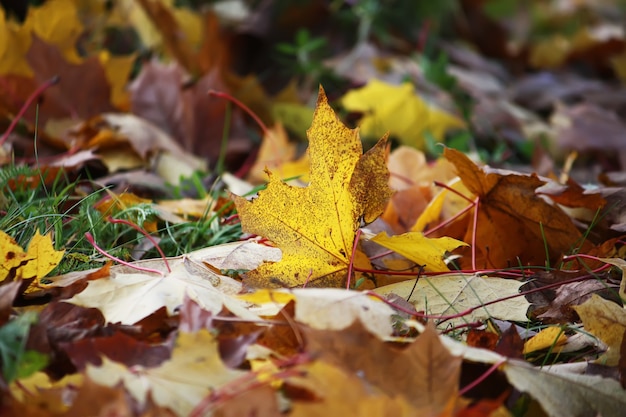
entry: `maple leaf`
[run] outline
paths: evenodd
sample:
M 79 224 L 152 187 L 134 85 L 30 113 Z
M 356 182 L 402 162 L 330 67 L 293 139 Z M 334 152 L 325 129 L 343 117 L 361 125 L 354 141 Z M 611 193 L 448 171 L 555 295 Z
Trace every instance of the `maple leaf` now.
M 201 330 L 195 333 L 180 333 L 176 341 L 176 345 L 173 350 L 171 359 L 162 363 L 159 367 L 149 368 L 135 366 L 132 370 L 119 363 L 103 358 L 103 364 L 97 368 L 88 364 L 86 373 L 94 382 L 114 388 L 120 381 L 142 407 L 146 403 L 149 392 L 158 405 L 169 408 L 180 416 L 188 416 L 195 406 L 214 389 L 245 374 L 245 372 L 227 368 L 220 359 L 217 340 L 208 330 Z
M 9 236 L 5 233 L 0 231 L 0 259 L 2 259 L 0 267 L 0 282 L 9 278 L 16 280 L 26 280 L 33 279 L 26 292 L 37 289 L 38 284 L 38 280 L 44 277 L 56 267 L 64 255 L 64 251 L 56 251 L 53 246 L 52 241 L 51 234 L 43 236 L 37 230 L 30 242 L 26 252 Z
M 331 288 L 296 288 L 291 290 L 282 289 L 274 290 L 270 289 L 258 290 L 252 293 L 240 295 L 238 298 L 261 305 L 257 308 L 250 309 L 262 316 L 278 314 L 281 308 L 291 301 L 295 301 L 294 320 L 320 330 L 340 330 L 350 326 L 355 320 L 359 319 L 368 331 L 382 338 L 390 336 L 393 332 L 391 317 L 395 314 L 393 308 L 364 292 L 348 291 Z M 322 310 L 326 314 L 318 314 Z
M 113 273 L 108 277 L 89 282 L 87 288 L 70 299 L 66 302 L 85 307 L 94 307 L 100 310 L 109 323 L 121 322 L 125 324 L 133 324 L 164 306 L 171 315 L 184 302 L 185 293 L 204 308 L 216 314 L 221 312 L 223 305 L 236 315 L 250 319 L 258 319 L 256 315 L 248 311 L 241 301 L 230 296 L 240 290 L 240 284 L 229 277 L 217 275 L 209 269 L 199 265 L 186 257 L 172 265 L 172 272 L 163 276 L 145 273 Z
M 337 367 L 321 361 L 317 361 L 303 368 L 305 377 L 291 378 L 286 381 L 289 386 L 295 386 L 301 389 L 310 389 L 320 401 L 300 401 L 294 400 L 290 416 L 297 417 L 311 417 L 323 415 L 334 415 L 346 417 L 354 416 L 355 417 L 367 415 L 374 416 L 396 416 L 405 417 L 421 415 L 405 398 L 393 394 L 385 395 L 374 390 L 360 378 Z
M 568 251 L 578 243 L 581 235 L 569 216 L 558 207 L 548 203 L 536 193 L 536 189 L 546 183 L 535 175 L 524 175 L 480 168 L 461 152 L 446 147 L 443 155 L 456 166 L 459 176 L 467 188 L 480 199 L 476 232 L 477 265 L 482 268 L 504 268 L 519 264 L 528 265 L 541 265 L 546 263 L 546 246 L 551 257 L 559 256 Z M 472 243 L 472 228 L 469 228 L 463 240 Z
M 268 186 L 251 202 L 239 196 L 233 196 L 244 231 L 266 237 L 283 250 L 283 258 L 277 263 L 265 263 L 255 270 L 248 273 L 244 282 L 253 287 L 300 286 L 304 284 L 315 286 L 341 286 L 346 278 L 346 271 L 353 253 L 353 242 L 361 218 L 370 223 L 381 214 L 391 193 L 387 183 L 389 174 L 385 163 L 386 147 L 386 136 L 364 155 L 357 130 L 350 129 L 341 123 L 328 103 L 324 90 L 320 87 L 318 99 L 312 126 L 307 132 L 309 139 L 309 154 L 311 162 L 310 184 L 304 188 L 287 185 L 271 172 Z M 357 263 L 364 255 L 357 256 L 358 252 L 355 256 Z
M 462 358 L 453 355 L 443 346 L 437 333 L 432 325 L 427 326 L 417 339 L 405 349 L 401 350 L 382 341 L 367 331 L 358 319 L 351 326 L 340 331 L 319 330 L 303 327 L 308 353 L 320 360 L 361 375 L 363 379 L 389 395 L 399 395 L 421 411 L 420 415 L 437 415 L 449 406 L 458 394 L 458 385 Z M 381 367 L 381 362 L 386 365 Z

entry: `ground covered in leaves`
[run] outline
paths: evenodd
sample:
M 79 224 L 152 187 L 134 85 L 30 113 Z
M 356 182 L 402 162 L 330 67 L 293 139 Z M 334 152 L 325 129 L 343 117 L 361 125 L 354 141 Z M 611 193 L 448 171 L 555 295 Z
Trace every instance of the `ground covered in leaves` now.
M 626 251 L 625 246 L 626 94 L 626 9 L 621 1 L 493 1 L 311 0 L 297 1 L 51 0 L 0 4 L 0 416 L 436 416 L 621 416 L 626 405 Z

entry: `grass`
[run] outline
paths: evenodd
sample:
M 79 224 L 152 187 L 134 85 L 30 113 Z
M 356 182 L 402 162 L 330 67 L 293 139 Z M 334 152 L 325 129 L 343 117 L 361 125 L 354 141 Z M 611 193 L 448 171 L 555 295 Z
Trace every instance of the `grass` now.
M 141 227 L 148 222 L 155 222 L 156 228 L 152 234 L 158 241 L 166 256 L 177 256 L 205 247 L 238 240 L 242 233 L 240 223 L 225 222 L 224 217 L 233 207 L 226 203 L 217 213 L 208 213 L 183 223 L 173 224 L 159 218 L 159 213 L 152 203 L 141 203 L 102 213 L 96 209 L 96 204 L 112 194 L 110 190 L 99 188 L 84 191 L 93 186 L 91 182 L 72 179 L 59 170 L 51 181 L 44 181 L 45 175 L 38 169 L 12 163 L 0 168 L 0 229 L 16 240 L 19 245 L 26 248 L 37 229 L 43 234 L 52 232 L 56 250 L 66 249 L 64 258 L 52 274 L 61 274 L 101 266 L 105 260 L 85 238 L 85 233 L 90 232 L 98 245 L 111 255 L 127 261 L 133 260 L 132 254 L 145 239 L 144 235 L 126 224 L 115 224 L 108 221 L 107 216 L 131 222 Z M 225 191 L 215 189 L 208 192 L 213 199 L 225 198 Z M 147 249 L 142 258 L 160 257 L 154 247 Z M 182 194 L 178 189 L 174 188 L 172 194 Z M 191 178 L 191 183 L 198 183 Z

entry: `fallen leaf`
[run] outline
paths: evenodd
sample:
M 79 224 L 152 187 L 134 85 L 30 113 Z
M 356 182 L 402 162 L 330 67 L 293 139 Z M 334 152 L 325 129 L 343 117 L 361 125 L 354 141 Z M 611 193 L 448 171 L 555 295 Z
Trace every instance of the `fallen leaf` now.
M 78 63 L 67 61 L 60 50 L 56 46 L 48 44 L 41 38 L 34 36 L 26 56 L 29 64 L 35 74 L 35 80 L 39 85 L 55 76 L 59 76 L 59 82 L 43 93 L 44 101 L 38 114 L 39 124 L 51 118 L 77 116 L 83 119 L 93 117 L 101 113 L 114 111 L 115 107 L 111 103 L 111 89 L 104 70 L 98 57 L 92 56 Z M 36 114 L 35 109 L 30 109 L 26 114 L 29 121 L 34 122 Z
M 357 131 L 349 129 L 342 124 L 329 106 L 324 92 L 321 86 L 313 123 L 309 131 L 309 154 L 311 159 L 310 182 L 308 187 L 303 188 L 286 185 L 276 175 L 269 173 L 270 181 L 266 189 L 259 192 L 259 197 L 251 202 L 235 195 L 234 199 L 244 231 L 263 236 L 274 242 L 284 252 L 281 261 L 273 264 L 266 263 L 247 274 L 244 283 L 252 287 L 300 286 L 306 283 L 310 286 L 344 286 L 347 268 L 353 255 L 353 241 L 362 217 L 367 222 L 372 222 L 382 212 L 390 194 L 388 186 L 388 173 L 385 162 L 386 148 L 386 138 L 381 139 L 378 144 L 364 155 Z M 365 261 L 356 257 L 357 264 Z
M 446 147 L 444 156 L 455 165 L 461 179 L 470 191 L 479 198 L 476 236 L 472 236 L 472 228 L 468 228 L 464 241 L 469 243 L 475 240 L 477 253 L 476 266 L 482 268 L 497 269 L 520 265 L 541 265 L 563 255 L 578 245 L 581 235 L 569 216 L 558 207 L 550 204 L 536 194 L 535 190 L 546 183 L 535 175 L 523 175 L 480 168 L 461 152 Z M 462 265 L 468 265 L 468 259 L 461 259 Z M 546 260 L 546 251 L 548 251 L 550 259 Z
M 293 377 L 286 380 L 287 386 L 310 390 L 317 398 L 313 401 L 292 399 L 292 408 L 289 415 L 295 417 L 313 417 L 323 415 L 352 416 L 357 417 L 366 415 L 375 416 L 389 416 L 387 417 L 426 415 L 420 413 L 404 398 L 392 393 L 386 395 L 378 390 L 374 390 L 356 375 L 344 371 L 338 367 L 319 361 L 302 368 L 304 377 Z M 431 410 L 422 410 L 426 412 Z
M 451 251 L 461 246 L 469 246 L 464 242 L 447 237 L 435 238 L 428 238 L 419 232 L 408 232 L 401 235 L 389 236 L 384 232 L 382 232 L 371 238 L 371 241 L 375 242 L 384 247 L 390 249 L 412 261 L 420 265 L 424 266 L 426 271 L 439 272 L 445 272 L 450 270 L 443 260 L 446 253 Z
M 276 315 L 288 302 L 295 301 L 295 312 L 294 319 L 315 329 L 324 330 L 340 330 L 350 326 L 357 318 L 369 332 L 383 338 L 391 335 L 393 331 L 391 318 L 394 312 L 392 308 L 378 299 L 370 296 L 363 292 L 350 291 L 328 288 L 311 288 L 301 289 L 297 288 L 289 290 L 258 290 L 249 294 L 243 294 L 238 297 L 244 300 L 257 304 L 251 311 L 263 316 Z M 318 313 L 325 310 L 325 314 Z
M 626 393 L 617 381 L 597 376 L 582 375 L 569 373 L 554 373 L 535 368 L 524 362 L 516 360 L 508 360 L 501 368 L 512 385 L 520 391 L 529 393 L 536 400 L 540 403 L 544 411 L 551 417 L 590 416 L 617 417 L 622 416 L 626 403 Z
M 136 366 L 131 369 L 119 363 L 103 358 L 103 365 L 96 367 L 88 364 L 86 373 L 90 379 L 99 384 L 106 386 L 113 387 L 121 382 L 140 406 L 145 405 L 149 394 L 157 405 L 171 409 L 179 416 L 188 416 L 195 406 L 214 390 L 231 381 L 246 374 L 244 372 L 227 368 L 222 362 L 219 355 L 217 342 L 214 336 L 210 334 L 208 330 L 201 330 L 195 333 L 180 333 L 176 341 L 176 345 L 173 350 L 171 359 L 162 363 L 159 367 L 147 368 Z
M 573 307 L 580 317 L 583 323 L 585 331 L 589 332 L 607 344 L 609 350 L 597 360 L 608 366 L 616 366 L 619 360 L 622 341 L 626 330 L 626 310 L 615 303 L 604 299 L 594 293 L 588 301 L 580 305 Z
M 217 288 L 225 288 L 231 291 L 241 285 L 229 277 L 217 275 L 208 268 L 196 266 L 192 261 L 187 259 L 172 265 L 172 273 L 159 276 L 153 273 L 113 273 L 108 277 L 88 282 L 87 289 L 66 301 L 81 306 L 98 308 L 109 322 L 114 323 L 133 324 L 164 306 L 171 315 L 183 302 L 186 294 L 205 309 L 216 314 L 226 307 L 234 314 L 242 318 L 257 319 L 256 315 L 248 311 L 242 302 Z
M 391 396 L 400 395 L 412 405 L 422 411 L 421 415 L 437 415 L 449 407 L 451 400 L 457 398 L 462 358 L 453 356 L 441 343 L 437 333 L 432 325 L 428 326 L 416 340 L 401 350 L 387 344 L 368 332 L 358 319 L 351 326 L 340 331 L 317 330 L 309 328 L 302 329 L 306 340 L 306 350 L 316 358 L 351 372 L 358 373 L 362 379 Z M 379 366 L 381 362 L 386 363 L 384 367 Z
M 564 333 L 563 329 L 560 327 L 551 326 L 546 328 L 525 342 L 523 353 L 526 354 L 545 349 L 558 347 L 567 342 L 567 338 Z
M 341 100 L 342 105 L 349 111 L 356 111 L 366 113 L 360 123 L 361 134 L 374 137 L 380 137 L 388 132 L 392 135 L 397 136 L 402 143 L 419 148 L 423 147 L 426 133 L 430 133 L 439 141 L 443 140 L 444 135 L 448 130 L 464 128 L 465 124 L 458 118 L 429 105 L 416 94 L 412 83 L 405 83 L 399 86 L 392 85 L 372 78 L 365 87 L 349 91 Z
M 0 231 L 0 256 L 2 260 L 2 264 L 0 267 L 0 281 L 4 281 L 8 278 L 15 280 L 33 280 L 25 292 L 32 292 L 37 288 L 39 279 L 43 278 L 57 266 L 63 257 L 65 251 L 58 251 L 54 249 L 51 234 L 43 236 L 36 230 L 35 235 L 30 242 L 26 252 L 11 237 Z
M 511 296 L 519 293 L 519 289 L 523 283 L 514 280 L 499 278 L 494 278 L 465 274 L 446 274 L 433 277 L 422 277 L 417 282 L 410 280 L 377 288 L 373 291 L 381 295 L 396 294 L 414 304 L 418 311 L 424 311 L 428 314 L 436 316 L 444 316 L 453 315 L 473 308 L 477 308 L 463 316 L 446 320 L 446 323 L 462 324 L 466 322 L 482 321 L 492 317 L 499 319 L 524 322 L 528 321 L 527 313 L 530 303 L 522 296 L 504 300 L 482 307 L 483 304 Z

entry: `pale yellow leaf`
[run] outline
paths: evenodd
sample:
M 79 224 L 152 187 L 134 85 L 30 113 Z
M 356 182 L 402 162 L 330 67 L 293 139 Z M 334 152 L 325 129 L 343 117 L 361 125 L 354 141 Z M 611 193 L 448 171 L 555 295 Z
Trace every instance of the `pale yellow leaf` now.
M 626 393 L 617 380 L 597 376 L 562 373 L 551 373 L 518 360 L 508 360 L 501 368 L 512 385 L 519 390 L 527 393 L 541 404 L 548 416 L 555 417 L 588 416 L 617 417 L 623 416 L 626 405 Z
M 259 290 L 253 293 L 241 295 L 241 299 L 257 304 L 251 311 L 264 316 L 277 314 L 284 305 L 291 301 L 295 301 L 295 320 L 318 330 L 339 330 L 348 327 L 358 318 L 370 332 L 382 338 L 391 335 L 393 331 L 391 318 L 394 314 L 394 310 L 388 305 L 373 297 L 369 296 L 364 292 L 350 291 L 328 288 L 307 288 L 305 289 L 277 290 Z
M 121 364 L 103 357 L 101 366 L 88 365 L 86 373 L 95 382 L 102 385 L 113 387 L 120 383 L 128 390 L 135 400 L 142 406 L 146 404 L 148 394 L 151 394 L 152 400 L 160 406 L 169 408 L 180 416 L 187 416 L 199 402 L 214 390 L 233 380 L 246 374 L 246 372 L 227 368 L 222 362 L 219 354 L 217 340 L 204 328 L 196 333 L 180 333 L 176 341 L 176 345 L 173 350 L 171 359 L 154 368 L 145 368 L 137 365 L 131 370 Z
M 597 360 L 601 363 L 608 366 L 616 366 L 620 358 L 620 353 L 623 337 L 626 330 L 626 309 L 618 305 L 614 302 L 604 299 L 596 294 L 593 294 L 591 298 L 584 303 L 573 307 L 580 317 L 583 323 L 585 331 L 589 332 L 607 344 L 609 350 Z
M 133 324 L 164 306 L 173 314 L 182 303 L 186 294 L 205 309 L 216 314 L 226 307 L 237 316 L 250 319 L 258 319 L 256 315 L 249 312 L 243 302 L 226 293 L 219 290 L 223 285 L 222 281 L 232 282 L 229 288 L 241 285 L 229 277 L 218 275 L 188 259 L 184 259 L 172 266 L 172 272 L 163 276 L 149 273 L 114 273 L 108 277 L 88 282 L 87 289 L 66 301 L 84 307 L 92 307 L 100 309 L 107 321 L 112 323 Z
M 498 278 L 492 278 L 466 274 L 446 274 L 433 277 L 421 277 L 415 285 L 415 280 L 406 281 L 377 288 L 375 292 L 382 295 L 394 293 L 414 304 L 417 310 L 433 315 L 442 316 L 453 315 L 478 306 L 478 308 L 461 317 L 455 318 L 444 322 L 458 324 L 484 320 L 491 317 L 499 319 L 524 322 L 528 320 L 526 315 L 530 303 L 522 296 L 512 298 L 482 307 L 486 303 L 517 294 L 522 283 L 514 280 Z

